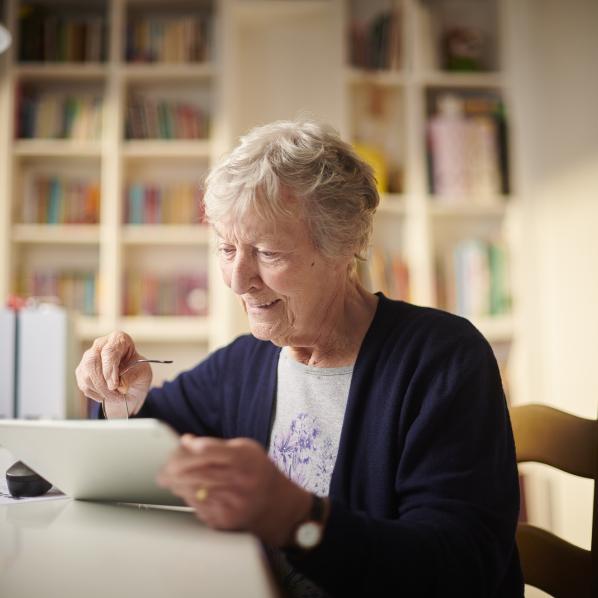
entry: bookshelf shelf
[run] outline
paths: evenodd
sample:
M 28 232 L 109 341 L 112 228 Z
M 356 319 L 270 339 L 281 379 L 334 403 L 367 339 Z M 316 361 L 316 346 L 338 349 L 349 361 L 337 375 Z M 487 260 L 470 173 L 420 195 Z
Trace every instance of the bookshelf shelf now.
M 291 1 L 285 0 L 245 0 L 235 7 L 235 15 L 245 23 L 251 24 L 252 22 L 261 23 L 265 17 L 272 19 L 289 19 L 309 17 L 310 18 L 316 18 L 324 11 L 328 10 L 327 2 L 320 0 L 295 0 Z
M 414 81 L 422 86 L 469 88 L 504 88 L 505 82 L 502 73 L 451 73 L 439 71 L 431 71 L 420 74 L 414 77 Z
M 198 225 L 194 226 L 180 225 L 124 225 L 122 235 L 122 240 L 124 244 L 131 245 L 174 245 L 207 246 L 209 243 L 209 232 L 206 226 Z
M 85 141 L 66 139 L 53 140 L 39 139 L 17 140 L 14 144 L 14 155 L 21 157 L 59 157 L 63 158 L 72 157 L 100 157 L 101 153 L 101 141 Z
M 131 140 L 123 142 L 122 155 L 128 158 L 201 158 L 206 159 L 210 158 L 212 149 L 210 141 L 206 140 L 187 141 L 171 140 Z
M 28 224 L 20 224 L 13 227 L 12 240 L 18 243 L 41 244 L 95 244 L 99 243 L 100 237 L 99 225 L 60 225 Z
M 153 317 L 135 316 L 122 318 L 117 322 L 117 327 L 123 330 L 139 341 L 146 341 L 163 342 L 167 339 L 171 341 L 190 341 L 204 343 L 208 343 L 210 324 L 208 318 L 181 316 L 159 316 Z
M 18 78 L 24 81 L 42 79 L 50 80 L 55 79 L 80 81 L 85 80 L 93 80 L 105 78 L 109 71 L 108 65 L 101 63 L 22 63 L 15 67 L 15 72 Z
M 131 81 L 155 82 L 166 81 L 166 82 L 178 79 L 187 80 L 196 80 L 209 79 L 213 77 L 216 69 L 213 64 L 209 63 L 193 64 L 181 64 L 153 63 L 151 64 L 127 64 L 121 67 L 120 70 L 125 79 Z
M 356 68 L 347 68 L 345 74 L 347 82 L 353 85 L 375 85 L 389 87 L 400 87 L 406 85 L 410 80 L 410 75 L 401 71 L 381 70 L 368 70 Z
M 490 217 L 502 218 L 506 214 L 508 207 L 506 201 L 500 198 L 485 200 L 468 199 L 459 201 L 443 200 L 435 197 L 429 200 L 428 210 L 431 216 L 437 218 Z

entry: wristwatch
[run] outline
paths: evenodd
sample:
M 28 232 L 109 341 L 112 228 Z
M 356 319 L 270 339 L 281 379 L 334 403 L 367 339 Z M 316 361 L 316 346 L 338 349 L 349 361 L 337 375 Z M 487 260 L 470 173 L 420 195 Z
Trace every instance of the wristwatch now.
M 293 539 L 294 547 L 304 550 L 310 550 L 316 547 L 322 540 L 324 529 L 325 507 L 324 499 L 312 493 L 312 503 L 309 515 L 307 520 L 300 523 L 295 529 L 293 533 Z

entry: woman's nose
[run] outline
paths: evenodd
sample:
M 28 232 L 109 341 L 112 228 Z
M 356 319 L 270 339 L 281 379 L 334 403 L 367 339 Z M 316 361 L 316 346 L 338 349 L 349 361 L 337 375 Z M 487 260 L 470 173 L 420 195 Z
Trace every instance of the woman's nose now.
M 237 252 L 232 267 L 230 282 L 230 287 L 236 295 L 242 295 L 257 286 L 259 282 L 259 274 L 253 257 L 243 252 Z

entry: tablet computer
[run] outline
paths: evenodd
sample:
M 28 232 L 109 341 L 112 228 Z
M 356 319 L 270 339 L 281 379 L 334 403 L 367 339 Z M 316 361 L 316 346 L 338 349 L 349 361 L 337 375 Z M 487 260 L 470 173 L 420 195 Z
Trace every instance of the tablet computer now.
M 183 505 L 182 501 L 167 490 L 157 486 L 155 479 L 158 472 L 179 443 L 178 434 L 165 423 L 152 419 L 123 420 L 0 420 L 0 445 L 4 447 L 17 459 L 23 462 L 67 495 L 76 499 L 127 502 L 162 505 Z

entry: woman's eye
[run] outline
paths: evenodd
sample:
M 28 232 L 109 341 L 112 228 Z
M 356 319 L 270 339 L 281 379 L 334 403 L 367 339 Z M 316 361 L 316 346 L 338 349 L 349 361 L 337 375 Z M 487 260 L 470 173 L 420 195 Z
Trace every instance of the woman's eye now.
M 260 256 L 267 259 L 274 259 L 278 256 L 277 252 L 265 251 L 261 250 L 263 251 L 259 251 Z
M 221 246 L 217 249 L 221 255 L 225 257 L 230 257 L 234 254 L 235 250 L 234 247 L 225 246 Z

